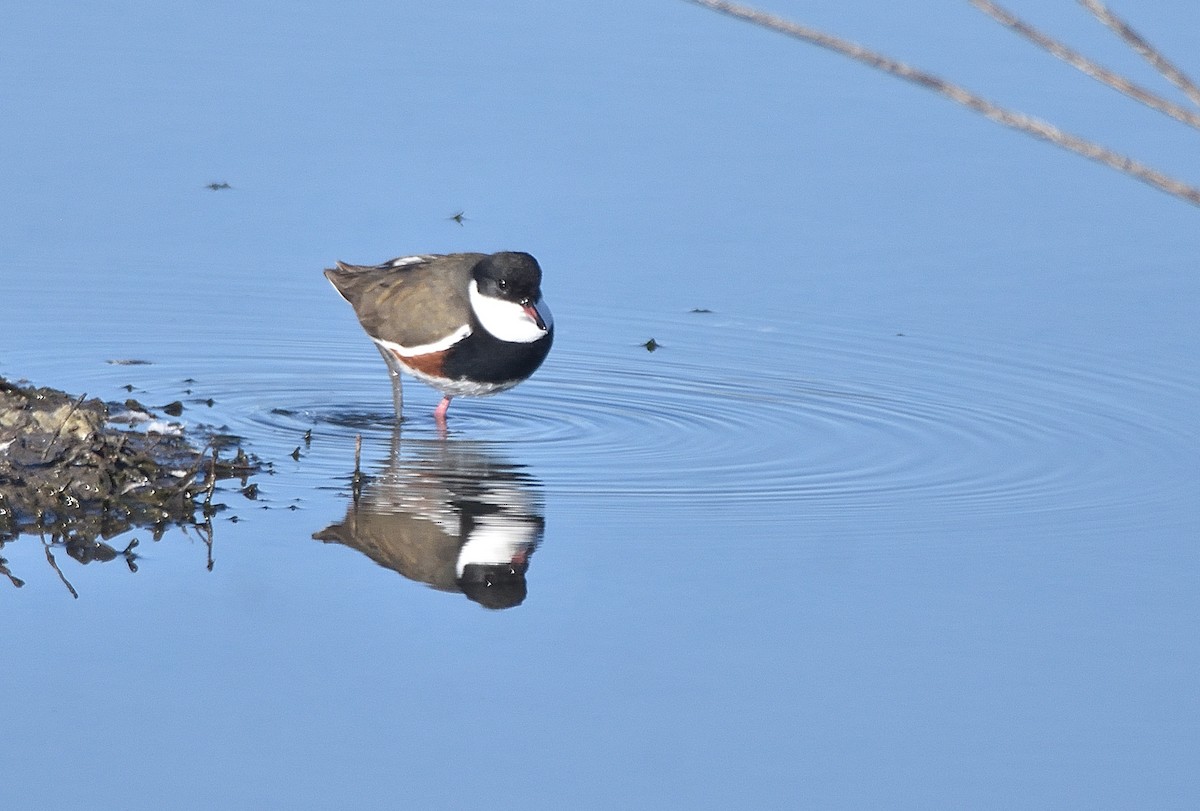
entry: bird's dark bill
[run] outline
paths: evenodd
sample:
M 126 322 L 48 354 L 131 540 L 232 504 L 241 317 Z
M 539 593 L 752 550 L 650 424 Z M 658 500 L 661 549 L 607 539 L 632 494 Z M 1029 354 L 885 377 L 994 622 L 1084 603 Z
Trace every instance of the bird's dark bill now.
M 536 324 L 538 328 L 544 331 L 548 328 L 542 316 L 535 306 L 531 305 L 524 305 L 523 309 L 526 315 Z

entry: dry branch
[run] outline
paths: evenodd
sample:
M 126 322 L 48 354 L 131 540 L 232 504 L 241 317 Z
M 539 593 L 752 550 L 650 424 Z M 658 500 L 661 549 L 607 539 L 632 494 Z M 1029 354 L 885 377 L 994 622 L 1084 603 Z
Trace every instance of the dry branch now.
M 1182 90 L 1194 104 L 1200 105 L 1200 89 L 1194 82 L 1133 29 L 1098 0 L 1079 0 L 1079 2 L 1119 36 L 1134 50 L 1145 59 L 1166 78 Z
M 1084 73 L 1147 106 L 1159 111 L 1200 130 L 1200 114 L 1171 102 L 1107 69 L 1062 43 L 1050 37 L 989 0 L 971 0 L 972 4 L 1004 26 L 1026 38 Z
M 687 0 L 693 3 L 817 45 L 934 91 L 1001 124 L 1041 139 L 1127 174 L 1196 206 L 1200 206 L 1200 189 L 1182 182 L 1138 161 L 1083 138 L 1066 132 L 1045 121 L 1001 107 L 962 87 L 852 42 L 764 12 L 722 0 Z

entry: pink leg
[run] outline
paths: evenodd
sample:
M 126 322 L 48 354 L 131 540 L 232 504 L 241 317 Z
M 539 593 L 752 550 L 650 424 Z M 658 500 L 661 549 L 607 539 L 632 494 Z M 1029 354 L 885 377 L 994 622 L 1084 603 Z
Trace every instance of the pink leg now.
M 435 419 L 438 423 L 443 424 L 445 423 L 446 417 L 452 398 L 449 396 L 444 396 L 442 400 L 435 409 L 434 414 Z

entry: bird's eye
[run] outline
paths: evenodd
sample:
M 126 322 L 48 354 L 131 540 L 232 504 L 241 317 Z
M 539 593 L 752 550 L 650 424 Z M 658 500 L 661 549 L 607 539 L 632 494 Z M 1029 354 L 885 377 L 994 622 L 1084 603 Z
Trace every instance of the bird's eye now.
M 500 279 L 497 281 L 497 285 L 500 290 L 507 290 L 508 286 L 508 281 L 505 279 Z

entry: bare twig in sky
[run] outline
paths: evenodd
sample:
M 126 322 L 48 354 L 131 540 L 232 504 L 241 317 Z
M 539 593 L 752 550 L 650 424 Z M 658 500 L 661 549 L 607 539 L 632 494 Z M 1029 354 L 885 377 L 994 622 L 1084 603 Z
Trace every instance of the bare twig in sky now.
M 1002 24 L 1088 75 L 1146 105 L 1200 130 L 1200 113 L 1175 104 L 1107 69 L 1058 41 L 1046 35 L 990 0 L 970 0 L 972 4 Z
M 960 86 L 944 80 L 935 75 L 892 59 L 855 43 L 773 15 L 723 0 L 687 0 L 693 3 L 820 46 L 934 91 L 1001 124 L 1049 142 L 1131 176 L 1194 205 L 1200 206 L 1200 189 L 1182 182 L 1138 161 L 1083 138 L 1070 134 L 1040 119 L 1001 107 Z
M 1194 104 L 1200 105 L 1200 88 L 1187 76 L 1127 24 L 1112 12 L 1099 0 L 1079 0 L 1080 3 L 1117 34 L 1133 49 L 1154 66 L 1160 73 L 1184 92 Z

